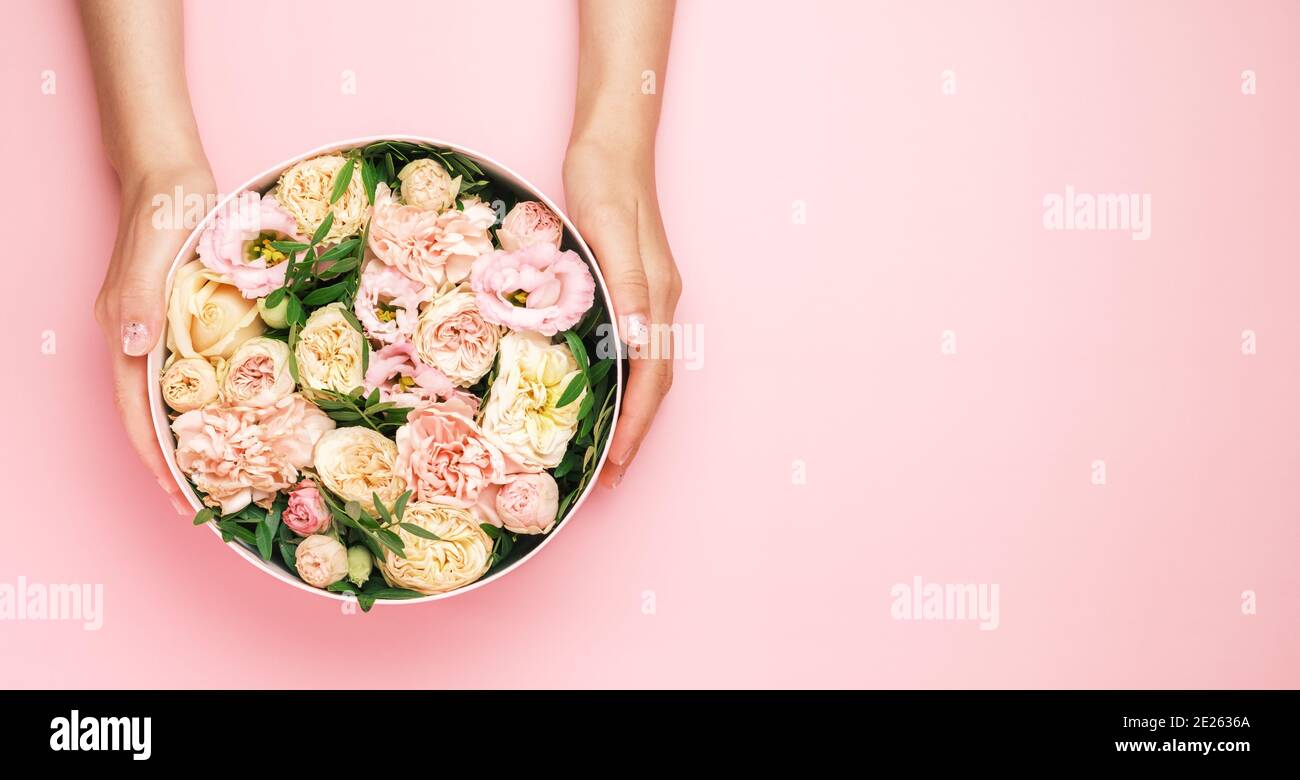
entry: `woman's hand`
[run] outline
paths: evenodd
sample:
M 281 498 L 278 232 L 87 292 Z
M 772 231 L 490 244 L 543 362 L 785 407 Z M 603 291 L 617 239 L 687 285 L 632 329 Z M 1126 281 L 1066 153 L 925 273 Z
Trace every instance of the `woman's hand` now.
M 609 463 L 601 475 L 602 483 L 611 488 L 618 485 L 641 444 L 672 381 L 671 337 L 669 331 L 681 291 L 681 280 L 664 232 L 657 200 L 652 156 L 598 142 L 577 139 L 569 148 L 564 167 L 567 209 L 595 254 L 611 293 L 621 333 L 630 346 L 630 375 L 617 429 L 609 450 Z
M 160 453 L 148 404 L 146 357 L 160 338 L 165 322 L 165 283 L 170 265 L 194 225 L 175 221 L 187 211 L 185 199 L 206 198 L 215 193 L 213 178 L 204 160 L 183 167 L 123 175 L 118 233 L 104 281 L 95 304 L 95 316 L 103 332 L 110 355 L 116 402 L 129 438 L 139 456 L 171 497 L 178 513 L 190 513 Z M 178 193 L 184 200 L 173 203 Z M 164 198 L 155 204 L 156 195 Z

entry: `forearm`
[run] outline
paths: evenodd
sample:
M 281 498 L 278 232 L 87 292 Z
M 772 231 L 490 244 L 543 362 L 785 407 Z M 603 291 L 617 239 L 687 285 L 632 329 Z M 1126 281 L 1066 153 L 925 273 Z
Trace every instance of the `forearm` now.
M 123 181 L 144 176 L 154 171 L 207 165 L 191 108 L 184 67 L 181 0 L 131 0 L 127 2 L 108 0 L 82 0 L 80 4 L 83 26 L 93 67 L 104 141 L 110 161 Z
M 660 112 L 661 98 L 676 0 L 579 0 L 580 23 L 579 68 L 573 130 L 571 144 L 588 141 L 612 144 L 641 155 L 652 157 Z

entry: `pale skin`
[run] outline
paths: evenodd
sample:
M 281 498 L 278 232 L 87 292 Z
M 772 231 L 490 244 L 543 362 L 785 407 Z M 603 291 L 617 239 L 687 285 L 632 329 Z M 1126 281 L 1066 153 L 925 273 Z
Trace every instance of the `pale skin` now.
M 116 399 L 130 442 L 181 513 L 188 511 L 157 447 L 147 400 L 145 358 L 163 333 L 166 270 L 189 233 L 186 228 L 160 229 L 153 227 L 153 196 L 182 187 L 182 192 L 209 195 L 216 187 L 198 135 L 185 80 L 181 0 L 81 0 L 81 16 L 94 71 L 106 152 L 120 182 L 121 208 L 117 239 L 94 310 L 111 352 Z M 611 293 L 623 338 L 640 343 L 658 326 L 672 323 L 682 284 L 662 225 L 655 181 L 655 145 L 675 0 L 579 0 L 580 44 L 574 123 L 563 170 L 568 211 L 595 252 Z M 664 348 L 654 357 L 629 360 L 630 373 L 621 416 L 600 481 L 606 487 L 617 487 L 627 472 L 672 382 L 672 363 Z M 643 89 L 647 70 L 654 74 L 654 92 Z

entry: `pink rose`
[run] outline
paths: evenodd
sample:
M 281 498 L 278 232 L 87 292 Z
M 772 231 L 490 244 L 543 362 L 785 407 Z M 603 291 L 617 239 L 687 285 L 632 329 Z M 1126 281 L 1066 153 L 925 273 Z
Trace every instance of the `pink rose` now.
M 472 268 L 471 285 L 477 297 L 478 307 L 485 320 L 517 330 L 528 330 L 551 336 L 575 326 L 594 302 L 595 282 L 587 266 L 575 252 L 568 250 L 562 252 L 549 244 L 536 244 L 513 252 L 495 251 L 478 259 Z
M 282 522 L 298 535 L 305 537 L 325 531 L 330 527 L 331 515 L 317 486 L 309 480 L 304 480 L 288 493 L 288 504 L 281 516 Z
M 223 515 L 236 512 L 254 502 L 267 506 L 277 493 L 298 481 L 299 470 L 312 465 L 312 450 L 323 433 L 335 427 L 334 421 L 300 395 L 292 394 L 265 408 L 236 407 L 219 405 L 187 412 L 176 418 L 171 427 L 177 438 L 176 463 L 207 496 L 207 504 L 220 506 Z
M 395 268 L 410 278 L 436 289 L 462 281 L 467 277 L 475 258 L 493 250 L 489 231 L 496 218 L 495 212 L 488 206 L 475 199 L 466 199 L 463 210 L 449 209 L 440 213 L 400 203 L 391 193 L 386 184 L 380 183 L 377 188 L 373 216 L 370 227 L 369 246 L 381 262 Z
M 443 398 L 451 397 L 457 390 L 451 380 L 439 370 L 421 362 L 416 358 L 414 346 L 408 342 L 402 341 L 387 346 L 371 354 L 365 378 L 366 390 L 380 389 L 382 401 L 396 403 L 401 407 L 423 408 Z
M 263 198 L 257 192 L 240 193 L 215 215 L 213 221 L 200 238 L 197 251 L 202 264 L 237 287 L 244 298 L 251 299 L 263 297 L 284 284 L 287 257 L 270 246 L 270 242 L 282 240 L 303 241 L 303 237 L 297 232 L 297 222 L 272 198 Z
M 406 424 L 397 430 L 396 437 L 398 452 L 396 471 L 406 479 L 416 502 L 435 501 L 463 508 L 472 507 L 478 500 L 480 492 L 493 483 L 503 483 L 510 462 L 455 405 L 435 405 L 411 413 Z
M 541 203 L 533 201 L 523 201 L 516 204 L 505 217 L 497 234 L 501 247 L 507 251 L 513 251 L 537 244 L 549 244 L 558 249 L 562 243 L 563 227 L 558 216 Z
M 545 534 L 551 530 L 557 520 L 559 492 L 557 483 L 548 472 L 520 473 L 509 475 L 505 484 L 493 487 L 480 496 L 478 505 L 479 513 L 487 522 L 515 533 L 530 534 Z
M 364 327 L 367 336 L 387 345 L 409 337 L 414 330 L 419 314 L 419 306 L 430 298 L 432 291 L 423 284 L 407 276 L 396 268 L 371 259 L 363 268 L 354 307 L 358 319 Z

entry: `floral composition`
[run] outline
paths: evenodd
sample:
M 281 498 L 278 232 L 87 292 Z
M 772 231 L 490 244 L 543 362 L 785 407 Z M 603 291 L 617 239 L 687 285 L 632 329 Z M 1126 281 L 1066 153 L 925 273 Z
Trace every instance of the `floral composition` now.
M 366 610 L 376 601 L 438 594 L 466 586 L 515 559 L 560 524 L 591 481 L 609 437 L 616 390 L 612 356 L 593 361 L 598 326 L 609 321 L 589 265 L 567 245 L 563 221 L 544 204 L 489 179 L 471 158 L 452 151 L 404 141 L 387 141 L 294 163 L 264 192 L 242 192 L 207 222 L 193 257 L 177 269 L 167 308 L 167 357 L 157 381 L 170 414 L 176 462 L 205 504 L 194 524 L 214 523 L 226 542 L 244 543 L 313 587 L 352 594 Z

